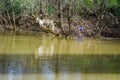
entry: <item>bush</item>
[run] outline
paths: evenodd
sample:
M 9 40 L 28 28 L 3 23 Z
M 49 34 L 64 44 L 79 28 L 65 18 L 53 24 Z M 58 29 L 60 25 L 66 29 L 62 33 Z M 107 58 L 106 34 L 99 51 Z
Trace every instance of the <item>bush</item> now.
M 4 3 L 5 10 L 9 12 L 10 13 L 12 13 L 12 9 L 13 10 L 15 15 L 19 15 L 21 11 L 20 4 L 19 0 L 11 0 L 13 1 L 9 0 L 5 0 Z
M 0 5 L 0 10 L 2 10 L 2 5 Z
M 48 6 L 48 13 L 51 14 L 55 12 L 55 10 L 54 6 Z
M 108 11 L 112 13 L 112 14 L 116 16 L 120 16 L 120 2 L 117 1 L 119 0 L 111 0 L 108 2 L 107 9 Z

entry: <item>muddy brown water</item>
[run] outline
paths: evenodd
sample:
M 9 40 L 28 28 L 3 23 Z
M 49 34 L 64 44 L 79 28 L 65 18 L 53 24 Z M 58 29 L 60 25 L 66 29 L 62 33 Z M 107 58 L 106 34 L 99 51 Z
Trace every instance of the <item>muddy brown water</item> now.
M 120 80 L 120 41 L 118 40 L 110 40 L 90 39 L 82 39 L 84 38 L 72 39 L 68 40 L 61 38 L 54 37 L 49 35 L 45 35 L 41 34 L 42 35 L 24 34 L 10 34 L 6 33 L 8 34 L 0 34 L 0 80 Z

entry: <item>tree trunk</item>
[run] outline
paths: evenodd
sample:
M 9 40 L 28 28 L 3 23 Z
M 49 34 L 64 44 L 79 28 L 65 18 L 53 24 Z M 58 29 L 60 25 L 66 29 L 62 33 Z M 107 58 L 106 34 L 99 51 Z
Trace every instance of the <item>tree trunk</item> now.
M 10 0 L 12 8 L 12 12 L 13 24 L 13 30 L 16 31 L 16 23 L 14 11 L 13 6 L 12 0 Z
M 69 31 L 69 36 L 71 33 L 71 19 L 72 15 L 71 12 L 72 4 L 72 0 L 70 0 L 70 2 L 68 14 L 68 19 Z
M 63 21 L 62 16 L 63 18 L 62 9 L 62 0 L 59 0 L 58 5 L 58 11 L 59 9 L 58 13 L 59 25 L 58 25 L 61 30 L 62 34 L 64 34 L 64 31 L 62 27 L 62 19 Z

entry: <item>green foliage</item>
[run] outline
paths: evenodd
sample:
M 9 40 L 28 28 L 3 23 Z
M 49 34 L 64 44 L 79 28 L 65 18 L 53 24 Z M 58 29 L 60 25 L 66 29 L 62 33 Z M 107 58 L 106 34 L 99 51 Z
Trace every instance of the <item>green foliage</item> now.
M 40 4 L 41 0 L 5 0 L 1 2 L 4 2 L 4 5 L 1 5 L 0 3 L 0 10 L 4 9 L 11 13 L 12 12 L 12 8 L 13 10 L 16 16 L 17 15 L 18 15 L 22 12 L 30 13 L 34 13 L 38 11 L 36 10 L 40 10 L 37 8 L 40 8 Z M 82 8 L 85 7 L 89 8 L 87 9 L 92 9 L 100 6 L 100 5 L 102 1 L 103 0 L 75 0 L 75 1 L 73 0 L 72 4 L 72 8 L 73 12 L 72 13 L 76 14 L 80 12 L 82 12 Z M 108 3 L 106 5 L 108 10 L 109 9 L 114 8 L 115 10 L 115 12 L 114 13 L 118 15 L 120 14 L 120 5 L 119 7 L 120 3 L 120 0 L 108 0 Z M 57 10 L 53 7 L 57 6 L 56 4 L 52 5 L 50 5 L 54 3 L 48 3 L 46 6 L 46 2 L 47 0 L 44 1 L 44 0 L 41 1 L 45 4 L 41 4 L 44 5 L 45 8 L 44 9 L 48 11 L 48 14 L 55 14 L 53 13 Z M 67 1 L 63 1 L 63 3 L 68 3 L 72 0 L 65 0 Z
M 5 3 L 5 5 L 4 5 L 6 10 L 11 13 L 12 11 L 13 10 L 16 16 L 17 15 L 21 12 L 20 4 L 19 0 L 5 0 L 4 4 Z
M 84 0 L 84 4 L 88 7 L 93 7 L 93 1 L 91 0 Z
M 109 0 L 107 6 L 107 8 L 111 7 L 109 8 L 117 6 L 118 4 L 116 0 Z
M 0 5 L 0 10 L 2 10 L 2 5 Z
M 120 16 L 120 6 L 116 6 L 118 7 L 115 9 L 115 15 Z
M 48 13 L 50 14 L 55 12 L 55 10 L 54 6 L 48 6 Z
M 15 0 L 13 3 L 13 9 L 16 15 L 20 13 L 21 12 L 20 3 L 18 0 Z
M 116 0 L 116 1 L 118 4 L 119 5 L 120 4 L 120 0 Z
M 112 14 L 117 15 L 119 16 L 120 14 L 120 0 L 109 0 L 108 5 L 107 3 L 107 7 L 108 11 L 109 9 L 113 9 L 111 10 L 112 12 Z

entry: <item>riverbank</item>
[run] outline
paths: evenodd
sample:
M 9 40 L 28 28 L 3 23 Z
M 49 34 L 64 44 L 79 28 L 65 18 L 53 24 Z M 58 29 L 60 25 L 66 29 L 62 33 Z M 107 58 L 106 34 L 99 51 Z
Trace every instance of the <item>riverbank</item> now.
M 68 35 L 71 37 L 78 37 L 76 38 L 82 37 L 86 37 L 90 38 L 93 37 L 91 38 L 97 37 L 101 38 L 102 37 L 103 39 L 107 38 L 116 39 L 120 39 L 120 30 L 118 29 L 110 28 L 106 27 L 101 33 L 101 35 L 98 35 L 99 31 L 97 29 L 96 22 L 97 24 L 97 19 L 93 17 L 88 17 L 90 18 L 86 19 L 83 17 L 78 16 L 74 16 L 72 19 L 71 26 L 71 34 Z M 21 20 L 19 19 L 16 24 L 16 31 L 19 32 L 36 32 L 40 33 L 38 32 L 49 33 L 45 31 L 41 29 L 40 30 L 39 24 L 35 22 L 35 19 L 29 19 L 25 20 L 25 24 L 23 24 L 21 23 L 20 25 Z M 12 26 L 14 25 L 1 24 L 0 27 L 0 32 L 11 31 L 12 31 L 14 27 Z M 67 19 L 65 18 L 64 18 L 62 26 L 63 29 L 65 34 L 69 33 L 69 27 L 67 23 Z M 56 21 L 58 21 L 54 19 L 55 27 L 61 32 L 59 33 L 63 33 L 60 31 L 60 28 L 58 26 Z M 80 31 L 80 26 L 83 29 L 81 30 Z M 64 37 L 67 35 L 62 36 Z

